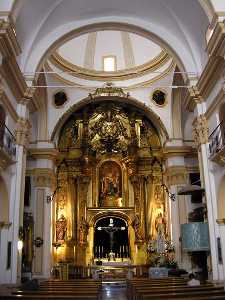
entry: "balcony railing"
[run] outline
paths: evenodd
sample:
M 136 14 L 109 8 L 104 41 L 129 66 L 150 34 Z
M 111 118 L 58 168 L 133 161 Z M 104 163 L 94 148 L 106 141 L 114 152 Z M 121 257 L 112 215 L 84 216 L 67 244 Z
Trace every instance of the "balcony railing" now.
M 210 158 L 218 162 L 222 160 L 224 156 L 225 146 L 225 120 L 223 120 L 213 131 L 210 135 L 209 138 L 209 146 Z
M 2 127 L 0 124 L 0 149 L 6 152 L 11 158 L 15 159 L 16 153 L 16 140 L 14 136 L 7 126 L 4 124 Z

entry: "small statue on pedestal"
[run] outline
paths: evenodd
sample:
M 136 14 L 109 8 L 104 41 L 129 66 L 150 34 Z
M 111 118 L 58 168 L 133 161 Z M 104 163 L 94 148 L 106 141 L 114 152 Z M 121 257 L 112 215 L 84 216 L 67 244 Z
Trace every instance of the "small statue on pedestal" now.
M 56 222 L 56 240 L 57 242 L 61 242 L 65 241 L 66 234 L 67 230 L 67 221 L 63 214 L 62 213 L 60 217 Z
M 143 238 L 141 232 L 141 227 L 140 220 L 138 215 L 136 215 L 132 223 L 132 227 L 134 228 L 135 234 L 135 240 L 138 241 L 142 240 Z
M 89 226 L 87 222 L 84 218 L 85 217 L 82 217 L 79 230 L 79 243 L 82 245 L 87 243 L 87 238 L 89 227 Z

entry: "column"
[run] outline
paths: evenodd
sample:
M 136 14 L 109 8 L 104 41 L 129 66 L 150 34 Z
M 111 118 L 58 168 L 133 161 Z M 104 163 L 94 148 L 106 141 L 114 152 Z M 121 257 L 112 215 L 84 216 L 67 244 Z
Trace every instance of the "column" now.
M 20 103 L 17 108 L 17 112 L 20 117 L 17 122 L 15 133 L 16 139 L 16 161 L 17 161 L 15 169 L 15 178 L 13 196 L 14 194 L 13 209 L 13 214 L 12 218 L 13 222 L 12 230 L 13 234 L 12 257 L 12 283 L 20 282 L 21 276 L 21 266 L 22 252 L 18 250 L 19 231 L 23 226 L 24 195 L 25 180 L 26 162 L 26 151 L 29 140 L 29 134 L 31 126 L 28 120 L 28 113 L 26 104 Z
M 183 252 L 180 238 L 181 237 L 181 233 L 180 229 L 182 224 L 188 223 L 188 205 L 186 197 L 178 194 L 179 190 L 180 190 L 184 184 L 185 186 L 188 182 L 188 174 L 186 169 L 184 165 L 184 157 L 173 157 L 171 162 L 169 157 L 167 163 L 166 175 L 167 177 L 167 183 L 170 189 L 170 193 L 175 194 L 175 202 L 168 198 L 169 204 L 169 218 L 168 222 L 170 223 L 170 228 L 167 229 L 170 233 L 172 242 L 174 243 L 175 249 L 175 259 L 178 263 L 180 267 L 182 267 L 186 269 L 190 268 L 190 260 L 188 257 L 187 253 Z M 177 165 L 174 165 L 176 161 Z
M 216 222 L 217 216 L 217 210 L 216 193 L 213 175 L 210 170 L 210 166 L 208 145 L 208 127 L 207 120 L 204 114 L 205 107 L 202 103 L 198 103 L 196 109 L 197 116 L 193 124 L 193 133 L 194 139 L 198 149 L 198 153 L 199 161 L 201 168 L 200 170 L 204 188 L 205 188 L 205 195 L 207 207 L 209 228 L 210 242 L 211 261 L 212 267 L 212 279 L 215 280 L 223 279 L 223 275 L 219 267 L 217 247 L 217 237 L 219 237 L 219 230 L 218 226 Z
M 52 193 L 55 177 L 53 169 L 45 168 L 36 168 L 34 171 L 33 178 L 35 194 L 34 213 L 34 240 L 38 238 L 43 240 L 43 244 L 39 247 L 34 246 L 34 250 L 33 271 L 34 276 L 42 277 L 46 278 L 50 277 L 50 272 L 52 264 L 51 262 L 52 246 L 52 203 L 47 203 L 47 196 L 50 196 Z M 51 160 L 49 164 L 53 164 Z
M 90 181 L 90 177 L 88 176 L 83 176 L 85 175 L 78 177 L 78 210 L 77 214 L 78 218 L 77 235 L 78 239 L 77 243 L 76 258 L 76 263 L 85 265 L 86 263 L 87 253 L 85 253 L 89 250 L 87 250 L 88 243 L 87 238 L 89 229 L 89 225 L 87 221 L 87 215 L 86 211 L 87 207 L 87 201 L 88 189 Z

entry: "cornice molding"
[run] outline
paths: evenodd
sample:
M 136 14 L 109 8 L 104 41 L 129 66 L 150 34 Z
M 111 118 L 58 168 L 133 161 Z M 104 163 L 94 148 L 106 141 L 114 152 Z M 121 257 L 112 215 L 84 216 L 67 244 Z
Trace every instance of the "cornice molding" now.
M 223 22 L 217 22 L 216 26 L 210 39 L 207 46 L 207 51 L 210 56 L 214 55 L 215 56 L 221 56 L 223 57 L 225 53 L 225 21 Z
M 208 108 L 205 114 L 205 115 L 207 119 L 208 120 L 212 115 L 220 104 L 224 101 L 225 97 L 225 84 L 224 82 L 223 86 L 214 99 Z
M 223 57 L 219 56 L 211 56 L 208 61 L 199 79 L 197 84 L 197 88 L 199 92 L 204 99 L 208 96 L 212 89 L 215 85 L 217 81 L 221 76 L 221 71 L 222 73 L 225 67 L 225 61 Z M 224 39 L 225 41 L 225 36 Z
M 16 111 L 13 106 L 8 97 L 2 88 L 0 88 L 0 102 L 2 102 L 7 111 L 14 121 L 17 122 L 17 121 L 19 117 Z
M 12 23 L 13 22 L 6 21 L 2 19 L 0 19 L 0 51 L 4 57 L 8 57 L 13 56 L 17 57 L 21 52 L 21 48 L 20 47 L 16 36 L 14 27 Z
M 177 156 L 185 156 L 183 157 L 192 156 L 197 156 L 197 154 L 196 149 L 190 146 L 167 146 L 163 148 L 163 154 L 165 158 L 167 158 Z
M 92 80 L 105 81 L 107 76 L 107 81 L 126 80 L 142 76 L 159 68 L 166 64 L 171 58 L 164 49 L 162 50 L 159 55 L 154 58 L 154 59 L 147 63 L 130 69 L 113 72 L 107 72 L 91 70 L 76 66 L 66 60 L 62 57 L 56 52 L 52 54 L 49 60 L 51 63 L 61 70 L 71 72 L 71 76 L 85 79 Z
M 132 84 L 124 89 L 124 91 L 129 91 L 134 90 L 140 88 L 148 87 L 159 80 L 160 80 L 168 75 L 174 69 L 175 65 L 176 64 L 172 61 L 170 65 L 160 74 L 149 80 L 144 81 L 136 84 Z M 57 80 L 69 86 L 75 87 L 78 89 L 80 89 L 88 91 L 93 91 L 93 87 L 91 87 L 79 84 L 70 80 L 66 79 L 59 75 L 55 73 L 52 73 L 51 76 L 52 76 Z M 53 69 L 46 61 L 45 66 L 46 71 L 53 72 Z M 107 80 L 108 82 L 108 77 Z
M 26 93 L 27 86 L 24 78 L 22 73 L 21 72 L 16 60 L 14 56 L 12 56 L 4 59 L 0 70 L 1 74 L 5 79 L 13 94 L 16 99 L 17 103 L 18 102 L 23 98 L 25 93 Z
M 59 154 L 58 150 L 53 148 L 29 148 L 28 151 L 28 157 L 36 159 L 45 159 L 56 160 L 56 159 Z

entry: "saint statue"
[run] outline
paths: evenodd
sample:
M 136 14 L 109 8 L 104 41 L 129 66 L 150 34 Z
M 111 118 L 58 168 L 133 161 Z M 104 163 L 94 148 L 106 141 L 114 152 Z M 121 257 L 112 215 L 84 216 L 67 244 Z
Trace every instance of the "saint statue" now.
M 155 227 L 157 234 L 157 236 L 165 236 L 166 226 L 165 220 L 164 219 L 162 215 L 162 213 L 159 213 L 155 220 Z
M 67 230 L 67 221 L 63 214 L 62 213 L 60 217 L 56 222 L 56 239 L 57 243 L 59 241 L 64 241 L 65 239 L 66 234 Z
M 80 223 L 79 234 L 79 243 L 82 245 L 86 243 L 87 242 L 87 238 L 89 227 L 88 223 L 87 222 L 84 218 L 83 216 Z
M 132 223 L 132 227 L 134 228 L 135 233 L 135 237 L 136 241 L 142 240 L 141 227 L 140 220 L 138 215 L 136 215 Z

